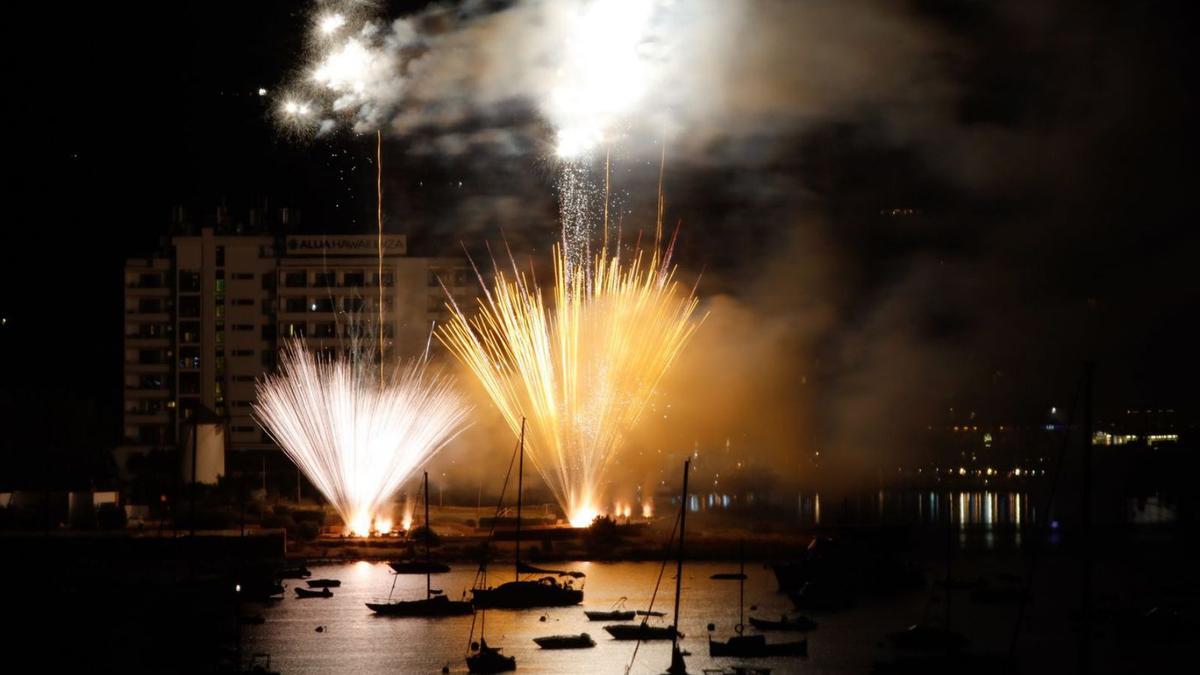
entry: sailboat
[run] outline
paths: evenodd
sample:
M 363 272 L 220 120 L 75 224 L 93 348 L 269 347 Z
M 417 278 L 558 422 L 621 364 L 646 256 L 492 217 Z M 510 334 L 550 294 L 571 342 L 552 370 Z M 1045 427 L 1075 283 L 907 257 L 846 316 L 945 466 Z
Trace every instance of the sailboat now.
M 683 563 L 685 526 L 688 500 L 688 479 L 690 472 L 690 458 L 685 460 L 681 502 L 680 503 L 680 533 L 677 560 L 675 599 L 673 622 L 673 637 L 671 662 L 666 671 L 667 675 L 686 675 L 687 671 L 682 652 L 679 647 L 678 640 L 681 635 L 678 630 Z
M 389 598 L 386 602 L 369 602 L 365 605 L 375 613 L 391 616 L 426 617 L 457 616 L 471 614 L 473 610 L 470 602 L 463 600 L 458 601 L 450 600 L 439 590 L 431 589 L 430 568 L 426 567 L 426 595 L 425 599 L 393 601 Z M 430 533 L 428 473 L 424 472 L 425 541 L 425 562 L 427 567 L 430 563 Z
M 515 580 L 493 588 L 481 588 L 472 590 L 474 605 L 480 608 L 493 608 L 516 609 L 543 607 L 570 606 L 580 604 L 583 600 L 583 590 L 574 587 L 569 579 L 565 582 L 559 582 L 551 575 L 532 580 L 521 580 L 522 570 L 533 569 L 521 564 L 520 555 L 521 521 L 525 424 L 523 419 L 520 434 L 516 529 Z M 566 574 L 572 576 L 583 576 L 576 572 Z
M 466 657 L 469 672 L 483 674 L 500 673 L 516 670 L 516 657 L 502 654 L 502 649 L 489 646 L 484 636 L 486 616 L 486 610 L 480 608 L 480 639 L 478 644 L 472 643 L 471 647 L 474 652 Z M 486 582 L 486 567 L 481 569 L 484 582 Z
M 745 580 L 744 565 L 745 561 L 744 541 L 740 548 L 740 564 L 739 573 L 731 578 L 737 578 L 739 582 L 739 620 L 735 628 L 736 635 L 723 642 L 713 640 L 709 634 L 709 657 L 721 657 L 725 656 L 740 657 L 789 656 L 807 655 L 807 639 L 793 642 L 767 643 L 763 635 L 743 635 L 744 625 L 744 586 Z

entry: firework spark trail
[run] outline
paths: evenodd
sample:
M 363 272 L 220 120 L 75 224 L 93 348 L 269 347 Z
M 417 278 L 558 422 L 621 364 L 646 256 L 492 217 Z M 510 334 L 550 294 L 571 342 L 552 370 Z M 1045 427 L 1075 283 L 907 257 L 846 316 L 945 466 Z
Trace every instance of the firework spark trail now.
M 290 342 L 283 351 L 280 372 L 260 380 L 253 409 L 256 419 L 342 516 L 347 531 L 366 536 L 386 516 L 380 509 L 415 470 L 463 430 L 468 408 L 448 378 L 429 371 L 423 359 L 392 370 L 380 384 L 374 371 L 351 358 L 320 358 L 310 353 L 302 339 Z
M 656 247 L 647 260 L 640 251 L 625 265 L 618 256 L 593 258 L 586 274 L 576 272 L 558 247 L 552 252 L 555 271 L 553 307 L 546 306 L 541 288 L 514 265 L 511 279 L 497 271 L 495 284 L 478 302 L 478 315 L 471 320 L 452 302 L 452 318 L 437 331 L 440 341 L 475 374 L 515 434 L 527 416 L 526 452 L 574 525 L 586 525 L 597 512 L 605 477 L 621 446 L 623 434 L 634 425 L 652 397 L 656 385 L 699 325 L 693 318 L 698 302 L 694 294 L 681 292 L 669 262 L 670 248 L 662 255 Z

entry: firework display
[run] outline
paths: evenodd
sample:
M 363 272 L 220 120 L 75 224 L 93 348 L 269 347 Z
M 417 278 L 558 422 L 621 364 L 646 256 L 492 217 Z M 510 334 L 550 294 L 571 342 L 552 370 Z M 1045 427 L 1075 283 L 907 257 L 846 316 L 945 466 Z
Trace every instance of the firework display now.
M 391 530 L 391 514 L 383 509 L 396 490 L 425 462 L 463 429 L 468 407 L 448 378 L 430 371 L 424 359 L 391 369 L 378 378 L 378 369 L 350 356 L 327 358 L 313 355 L 301 339 L 290 342 L 282 353 L 280 372 L 261 379 L 253 412 L 258 421 L 342 517 L 347 532 L 362 536 Z
M 694 294 L 680 290 L 670 263 L 670 247 L 662 254 L 657 246 L 648 254 L 636 250 L 631 260 L 623 261 L 619 255 L 594 257 L 584 274 L 572 268 L 560 248 L 553 249 L 554 277 L 553 296 L 548 303 L 536 281 L 513 266 L 511 278 L 498 271 L 494 285 L 479 302 L 477 315 L 470 319 L 464 309 L 454 305 L 451 320 L 439 329 L 439 338 L 479 380 L 515 434 L 527 417 L 527 454 L 574 526 L 587 525 L 599 512 L 606 475 L 621 448 L 623 435 L 634 425 L 654 394 L 655 387 L 698 326 L 693 318 L 698 304 Z

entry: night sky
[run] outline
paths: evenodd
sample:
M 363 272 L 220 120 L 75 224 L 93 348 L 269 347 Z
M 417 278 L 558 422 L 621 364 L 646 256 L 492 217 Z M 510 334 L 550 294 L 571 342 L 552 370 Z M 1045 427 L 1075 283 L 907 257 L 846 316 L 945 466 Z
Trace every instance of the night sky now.
M 1023 415 L 1069 397 L 1085 357 L 1099 360 L 1098 398 L 1103 412 L 1138 406 L 1173 407 L 1194 420 L 1197 407 L 1195 332 L 1186 328 L 1196 309 L 1195 91 L 1186 3 L 1127 3 L 1111 9 L 1084 2 L 976 3 L 971 2 L 847 3 L 868 14 L 886 3 L 888 20 L 929 42 L 911 47 L 918 76 L 902 102 L 838 91 L 845 101 L 731 136 L 712 134 L 672 155 L 668 168 L 669 218 L 683 220 L 679 262 L 690 279 L 702 270 L 701 295 L 725 298 L 781 336 L 761 354 L 779 362 L 780 383 L 810 381 L 806 402 L 820 442 L 836 446 L 850 416 L 865 424 L 925 424 L 950 404 L 978 409 L 995 418 Z M 236 214 L 261 203 L 302 209 L 305 229 L 367 232 L 373 203 L 373 138 L 342 131 L 317 140 L 288 137 L 271 120 L 272 96 L 302 62 L 308 10 L 299 2 L 161 2 L 151 11 L 124 4 L 19 5 L 3 23 L 7 78 L 4 250 L 0 340 L 5 356 L 0 389 L 8 450 L 37 444 L 110 448 L 120 440 L 122 260 L 153 252 L 176 203 L 203 217 L 223 203 Z M 525 247 L 541 250 L 554 236 L 553 170 L 536 142 L 516 153 L 440 155 L 421 150 L 436 129 L 391 137 L 386 148 L 389 230 L 408 233 L 429 249 L 496 238 L 501 228 Z M 515 127 L 526 137 L 547 131 L 532 108 L 511 104 L 482 116 L 477 128 Z M 657 167 L 632 160 L 623 174 L 635 213 L 652 194 Z M 780 75 L 817 67 L 783 58 L 761 74 L 765 88 L 804 85 Z M 392 3 L 382 14 L 395 17 L 420 8 Z M 519 214 L 491 206 L 519 196 Z M 751 24 L 735 40 L 750 46 L 758 27 Z M 843 37 L 853 52 L 856 32 Z

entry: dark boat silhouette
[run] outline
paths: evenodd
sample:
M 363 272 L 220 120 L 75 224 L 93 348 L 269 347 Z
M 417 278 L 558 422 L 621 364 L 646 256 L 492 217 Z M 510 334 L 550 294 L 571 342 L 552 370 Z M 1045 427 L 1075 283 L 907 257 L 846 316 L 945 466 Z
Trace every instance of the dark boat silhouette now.
M 520 561 L 521 521 L 523 476 L 523 449 L 524 427 L 523 423 L 519 445 L 519 457 L 515 551 L 515 580 L 493 588 L 481 588 L 472 590 L 474 606 L 482 608 L 520 609 L 542 607 L 573 606 L 583 601 L 583 589 L 575 588 L 570 580 L 559 582 L 552 575 L 533 580 L 521 580 L 523 570 L 531 569 Z M 578 572 L 555 572 L 561 576 L 583 576 Z
M 516 670 L 516 657 L 501 655 L 501 649 L 488 646 L 485 639 L 481 636 L 478 651 L 467 657 L 468 672 L 473 673 L 498 673 Z
M 312 572 L 303 565 L 298 566 L 289 568 L 283 568 L 278 572 L 277 577 L 281 579 L 306 579 L 311 576 Z
M 451 568 L 444 563 L 435 561 L 394 561 L 388 563 L 389 567 L 397 574 L 439 574 L 449 572 Z
M 636 624 L 620 624 L 605 626 L 604 630 L 610 634 L 615 640 L 635 640 L 639 641 L 672 640 L 683 636 L 672 626 L 652 626 L 643 622 Z
M 562 635 L 533 638 L 533 641 L 543 649 L 571 649 L 590 648 L 596 646 L 594 640 L 586 633 L 582 633 L 578 635 Z
M 424 599 L 392 601 L 390 593 L 388 600 L 383 602 L 369 602 L 365 605 L 374 612 L 381 615 L 403 617 L 433 617 L 458 616 L 472 614 L 473 608 L 470 602 L 463 600 L 455 601 L 448 598 L 439 590 L 431 588 L 430 572 L 426 570 L 426 595 Z M 430 561 L 430 545 L 431 531 L 429 515 L 428 473 L 424 472 L 424 486 L 423 484 L 425 515 L 425 565 L 435 564 Z M 388 563 L 394 570 L 396 563 Z M 395 579 L 393 579 L 393 591 L 395 584 Z
M 333 597 L 333 593 L 327 588 L 323 588 L 319 590 L 313 590 L 299 587 L 295 587 L 294 590 L 298 598 L 329 598 Z
M 585 614 L 590 621 L 627 621 L 633 619 L 635 615 L 634 611 L 630 610 L 596 611 L 591 611 L 585 610 Z
M 708 637 L 710 657 L 722 657 L 726 656 L 743 657 L 791 656 L 807 655 L 807 640 L 776 643 L 768 643 L 763 635 L 743 635 L 745 569 L 744 541 L 739 547 L 739 619 L 734 628 L 736 634 L 725 641 L 712 640 L 711 631 Z M 710 623 L 709 630 L 714 629 Z
M 781 643 L 767 643 L 765 637 L 761 635 L 736 635 L 723 642 L 714 640 L 709 636 L 709 657 L 740 657 L 745 658 L 779 656 L 802 656 L 807 654 L 807 640 Z
M 404 601 L 405 600 L 373 603 L 369 602 L 365 605 L 374 612 L 380 615 L 410 617 L 433 617 L 469 615 L 473 611 L 471 603 L 466 601 L 454 601 L 449 599 L 444 595 L 436 595 L 432 594 L 423 599 Z
M 664 612 L 658 611 L 636 610 L 636 615 L 646 617 L 665 617 L 666 614 Z
M 807 631 L 816 629 L 819 625 L 816 621 L 807 616 L 799 615 L 794 618 L 790 618 L 783 616 L 778 620 L 761 619 L 751 616 L 749 619 L 750 624 L 755 628 L 761 631 Z
M 622 596 L 608 611 L 592 610 L 585 610 L 585 616 L 591 621 L 627 621 L 633 619 L 635 615 L 635 611 L 623 609 L 626 598 Z
M 312 579 L 306 581 L 306 585 L 310 588 L 331 588 L 340 587 L 341 583 L 340 580 L 332 579 L 321 579 L 311 580 Z

